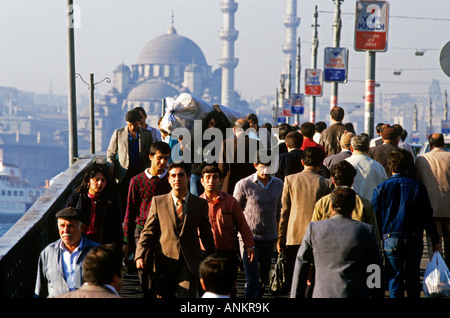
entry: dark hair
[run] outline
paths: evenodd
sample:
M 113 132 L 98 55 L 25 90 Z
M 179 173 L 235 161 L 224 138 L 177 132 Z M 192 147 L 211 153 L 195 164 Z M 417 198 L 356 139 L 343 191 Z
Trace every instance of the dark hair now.
M 144 117 L 145 116 L 147 115 L 145 109 L 143 107 L 139 106 L 138 106 L 133 109 L 136 110 L 140 113 L 141 111 Z
M 187 176 L 190 176 L 191 172 L 191 168 L 190 164 L 183 162 L 178 162 L 172 161 L 169 165 L 167 171 L 169 172 L 174 168 L 180 168 L 184 169 L 185 172 Z
M 349 122 L 344 124 L 346 128 L 347 131 L 356 134 L 353 124 L 354 123 Z
M 91 284 L 100 285 L 110 284 L 113 280 L 114 274 L 118 275 L 120 278 L 122 274 L 122 254 L 119 248 L 112 244 L 106 244 L 93 247 L 86 256 L 83 262 L 83 281 Z
M 331 166 L 330 171 L 331 176 L 333 177 L 335 182 L 337 186 L 347 186 L 351 187 L 354 181 L 354 177 L 356 176 L 357 172 L 357 171 L 352 164 L 345 160 L 343 160 Z
M 321 165 L 326 156 L 324 150 L 318 147 L 309 147 L 304 150 L 304 152 L 303 161 L 305 166 L 311 166 L 316 167 Z
M 303 136 L 310 138 L 311 138 L 314 136 L 315 132 L 315 126 L 313 123 L 309 122 L 305 122 L 301 124 L 300 129 L 301 132 Z
M 445 145 L 444 137 L 443 134 L 440 133 L 430 134 L 428 141 L 429 139 L 429 143 L 430 149 L 431 149 L 435 147 L 444 147 Z
M 291 131 L 286 135 L 285 140 L 286 145 L 290 148 L 299 148 L 302 146 L 303 140 L 303 135 L 300 133 L 296 131 Z
M 106 185 L 103 191 L 102 190 L 102 195 L 110 195 L 113 187 L 113 182 L 112 178 L 109 173 L 108 167 L 104 164 L 94 162 L 91 166 L 88 167 L 83 176 L 83 178 L 79 186 L 75 189 L 75 193 L 79 194 L 88 192 L 90 184 L 90 179 L 94 177 L 98 173 L 102 173 L 106 180 Z
M 412 157 L 408 151 L 403 149 L 398 149 L 400 150 L 392 151 L 387 160 L 387 164 L 392 173 L 398 173 L 407 174 L 408 170 L 409 172 L 413 166 L 413 161 Z
M 202 172 L 202 177 L 207 173 L 218 173 L 220 179 L 224 178 L 223 177 L 222 171 L 220 169 L 216 164 L 211 164 L 207 165 L 203 168 L 201 174 Z
M 327 128 L 327 124 L 325 122 L 321 121 L 320 121 L 316 123 L 315 124 L 315 128 L 316 132 L 320 133 L 325 129 Z
M 350 216 L 355 207 L 356 201 L 356 194 L 354 190 L 350 187 L 346 186 L 339 186 L 332 191 L 330 195 L 330 200 L 333 211 L 341 214 Z
M 135 123 L 139 121 L 140 121 L 141 117 L 140 113 L 135 109 L 132 109 L 126 113 L 126 121 L 131 123 Z
M 278 126 L 278 136 L 280 140 L 285 140 L 286 135 L 292 130 L 292 128 L 289 124 L 285 123 L 280 123 Z
M 251 113 L 250 113 L 246 116 L 246 120 L 249 120 L 250 119 L 257 124 L 258 124 L 258 119 L 256 115 L 257 114 Z
M 160 152 L 162 154 L 169 154 L 171 153 L 171 149 L 169 145 L 165 142 L 159 141 L 152 143 L 152 144 L 150 148 L 150 155 L 154 156 L 157 152 Z
M 376 129 L 377 133 L 381 133 L 381 132 L 383 129 L 384 123 L 379 123 L 376 125 Z
M 202 128 L 204 132 L 207 128 L 208 130 L 208 125 L 212 118 L 217 124 L 217 129 L 221 130 L 223 136 L 226 136 L 226 128 L 230 128 L 232 127 L 231 123 L 224 113 L 218 111 L 214 109 L 206 114 L 202 121 Z
M 199 274 L 205 285 L 206 291 L 212 292 L 217 294 L 226 295 L 230 294 L 236 282 L 237 276 L 237 267 L 234 263 L 228 256 L 216 253 L 209 256 L 202 261 L 199 267 Z
M 332 108 L 331 107 L 330 114 L 331 118 L 336 121 L 342 121 L 344 117 L 344 109 L 342 107 L 336 106 Z

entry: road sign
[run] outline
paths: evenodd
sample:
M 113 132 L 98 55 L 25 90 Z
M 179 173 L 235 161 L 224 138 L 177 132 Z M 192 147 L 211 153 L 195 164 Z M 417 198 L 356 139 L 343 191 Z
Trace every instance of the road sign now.
M 446 75 L 450 77 L 450 40 L 443 48 L 441 51 L 440 56 L 440 64 L 442 69 Z
M 441 123 L 441 133 L 444 135 L 450 134 L 450 120 L 442 120 Z
M 282 110 L 283 116 L 285 116 L 289 117 L 293 116 L 291 112 L 291 101 L 290 99 L 286 99 L 284 102 L 283 108 Z
M 411 138 L 411 142 L 415 144 L 419 144 L 420 138 L 420 133 L 418 132 L 413 132 Z
M 322 96 L 322 73 L 321 69 L 305 69 L 305 95 L 312 96 Z
M 388 28 L 389 6 L 387 1 L 356 1 L 355 28 L 355 36 L 354 47 L 356 51 L 375 51 L 386 52 L 388 44 Z
M 292 94 L 291 101 L 290 100 L 291 109 L 291 113 L 295 115 L 302 115 L 304 112 L 304 94 Z
M 324 51 L 324 81 L 329 82 L 347 82 L 348 64 L 348 49 L 344 48 L 336 47 L 327 47 Z

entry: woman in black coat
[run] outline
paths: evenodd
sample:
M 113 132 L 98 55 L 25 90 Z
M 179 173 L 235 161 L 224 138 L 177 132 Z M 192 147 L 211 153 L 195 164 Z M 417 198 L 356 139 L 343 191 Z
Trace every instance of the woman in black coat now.
M 83 223 L 87 226 L 83 233 L 86 238 L 92 241 L 102 244 L 114 243 L 119 247 L 121 247 L 123 239 L 122 221 L 121 216 L 120 206 L 115 188 L 114 180 L 110 176 L 106 165 L 95 163 L 85 172 L 82 182 L 69 197 L 65 207 L 74 207 L 80 210 L 83 215 Z

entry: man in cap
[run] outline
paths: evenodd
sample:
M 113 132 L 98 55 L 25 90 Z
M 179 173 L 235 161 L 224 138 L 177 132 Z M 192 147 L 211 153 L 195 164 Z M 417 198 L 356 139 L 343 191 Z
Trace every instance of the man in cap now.
M 57 296 L 74 290 L 80 288 L 83 282 L 82 267 L 83 260 L 89 251 L 98 244 L 83 237 L 82 233 L 85 226 L 82 222 L 82 217 L 80 212 L 77 208 L 68 207 L 56 213 L 57 222 L 60 239 L 50 244 L 41 252 L 38 263 L 38 268 L 35 289 L 35 297 L 41 298 Z

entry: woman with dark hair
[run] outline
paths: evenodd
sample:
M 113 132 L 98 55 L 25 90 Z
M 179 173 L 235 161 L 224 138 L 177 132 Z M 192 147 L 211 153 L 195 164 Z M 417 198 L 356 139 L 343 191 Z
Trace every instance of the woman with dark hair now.
M 81 183 L 69 197 L 65 207 L 74 207 L 80 210 L 83 216 L 83 223 L 87 226 L 83 234 L 88 239 L 101 244 L 113 243 L 119 246 L 122 246 L 123 237 L 121 213 L 120 208 L 121 206 L 118 201 L 118 196 L 115 191 L 114 182 L 109 173 L 105 164 L 94 163 L 85 173 Z
M 223 112 L 216 106 L 212 111 L 208 112 L 202 121 L 202 137 L 207 129 L 214 128 L 221 130 L 223 141 L 226 137 L 226 129 L 232 127 L 231 123 Z M 202 169 L 207 165 L 203 156 L 203 150 L 208 144 L 214 140 L 205 140 L 202 138 L 202 144 L 201 148 L 194 150 L 197 151 L 202 152 L 202 162 L 195 162 L 195 160 L 192 161 L 192 172 L 190 180 L 190 193 L 199 196 L 205 191 L 200 181 Z

